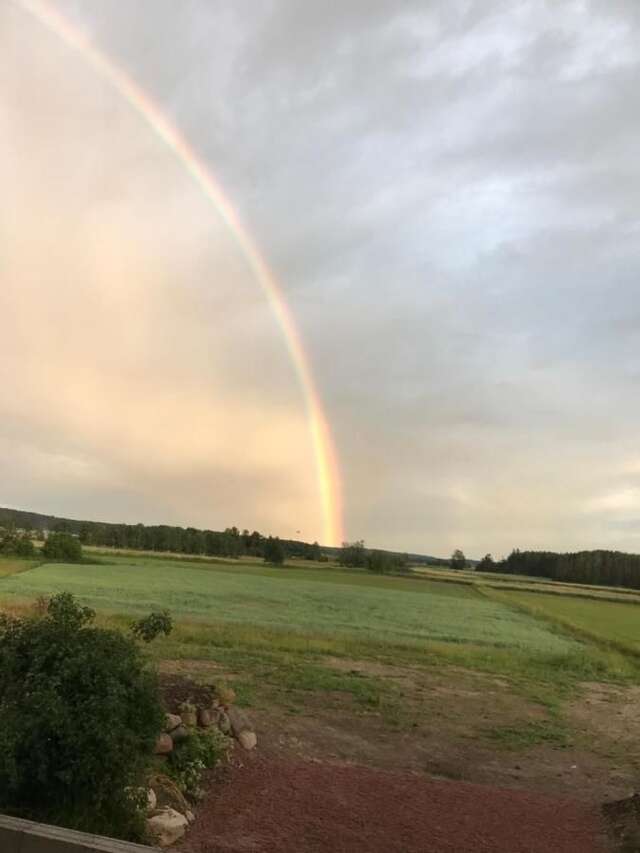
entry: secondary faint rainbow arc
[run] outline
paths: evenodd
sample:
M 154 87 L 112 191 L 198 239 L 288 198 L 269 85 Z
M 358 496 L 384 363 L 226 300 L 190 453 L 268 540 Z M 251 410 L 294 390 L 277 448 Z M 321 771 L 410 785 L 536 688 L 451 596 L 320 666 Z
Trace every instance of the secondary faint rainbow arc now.
M 322 509 L 324 542 L 331 545 L 339 544 L 343 540 L 340 472 L 331 433 L 296 324 L 278 283 L 221 187 L 182 134 L 171 123 L 151 99 L 124 70 L 92 44 L 84 34 L 46 0 L 14 0 L 14 2 L 81 55 L 102 79 L 108 81 L 119 94 L 146 122 L 175 155 L 207 198 L 213 203 L 218 213 L 228 227 L 253 274 L 263 290 L 280 327 L 303 394 L 308 417 L 317 473 L 319 496 Z

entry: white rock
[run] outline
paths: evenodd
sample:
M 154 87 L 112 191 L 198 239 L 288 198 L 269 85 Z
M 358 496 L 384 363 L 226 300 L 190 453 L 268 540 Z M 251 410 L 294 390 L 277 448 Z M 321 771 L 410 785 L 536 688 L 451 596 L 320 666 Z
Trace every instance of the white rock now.
M 166 807 L 147 819 L 147 828 L 149 833 L 155 841 L 161 847 L 167 847 L 174 843 L 184 835 L 188 822 L 186 818 L 178 812 L 170 807 Z
M 189 823 L 193 823 L 195 820 L 195 816 L 193 812 L 194 811 L 188 810 L 185 815 Z
M 149 811 L 155 810 L 157 805 L 157 799 L 155 791 L 151 787 L 147 791 L 147 807 Z
M 182 719 L 179 715 L 167 713 L 165 717 L 164 731 L 170 733 L 174 729 L 178 727 L 182 723 Z
M 257 737 L 254 731 L 245 730 L 240 732 L 237 736 L 238 741 L 242 747 L 246 750 L 252 750 L 257 744 Z

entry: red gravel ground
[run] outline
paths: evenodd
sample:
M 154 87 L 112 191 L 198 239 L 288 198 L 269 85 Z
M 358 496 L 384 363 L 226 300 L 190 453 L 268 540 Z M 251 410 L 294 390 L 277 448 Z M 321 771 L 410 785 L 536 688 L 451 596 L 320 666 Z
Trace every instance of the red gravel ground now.
M 214 783 L 197 811 L 197 820 L 179 849 L 185 853 L 371 853 L 541 853 L 602 853 L 610 849 L 604 839 L 604 829 L 596 809 L 583 803 L 531 793 L 458 782 L 431 780 L 417 775 L 392 772 L 358 766 L 282 760 L 256 753 L 243 758 L 244 766 L 232 768 L 227 780 Z

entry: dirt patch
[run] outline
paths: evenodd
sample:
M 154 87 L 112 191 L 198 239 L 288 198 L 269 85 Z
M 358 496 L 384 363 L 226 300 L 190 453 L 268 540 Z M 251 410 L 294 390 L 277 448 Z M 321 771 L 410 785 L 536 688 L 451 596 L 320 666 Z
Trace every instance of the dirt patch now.
M 214 696 L 214 690 L 210 687 L 195 682 L 189 678 L 181 675 L 174 675 L 164 674 L 159 676 L 159 685 L 162 702 L 165 710 L 171 713 L 177 713 L 182 703 L 189 702 L 198 707 L 210 707 Z
M 469 784 L 428 780 L 409 773 L 396 773 L 360 766 L 281 760 L 254 753 L 234 767 L 226 784 L 213 784 L 198 811 L 196 823 L 178 849 L 184 853 L 383 853 L 550 853 L 604 853 L 607 849 L 602 821 L 594 808 L 570 800 Z
M 262 693 L 258 679 L 252 706 L 247 710 L 257 732 L 260 753 L 275 761 L 326 761 L 355 764 L 438 779 L 461 780 L 567 797 L 597 804 L 626 797 L 633 793 L 639 774 L 625 754 L 612 755 L 605 749 L 592 748 L 594 719 L 577 718 L 571 722 L 584 736 L 559 746 L 544 742 L 510 749 L 490 734 L 544 724 L 549 709 L 514 692 L 507 681 L 464 669 L 426 669 L 385 665 L 339 658 L 325 658 L 322 663 L 343 672 L 392 680 L 396 687 L 391 707 L 370 708 L 358 704 L 351 695 L 334 691 L 306 691 L 294 689 L 281 693 Z M 233 685 L 234 675 L 207 661 L 164 662 L 163 671 L 209 683 L 226 677 Z M 604 733 L 607 718 L 603 711 L 601 724 Z M 571 706 L 579 710 L 583 706 L 578 702 Z M 593 686 L 609 691 L 608 685 Z
M 640 746 L 637 733 L 640 729 L 640 686 L 626 687 L 600 683 L 585 683 L 582 687 L 582 696 L 569 705 L 568 712 L 572 719 L 582 728 L 586 726 L 597 736 L 612 746 L 618 746 L 631 751 L 634 758 L 640 760 Z

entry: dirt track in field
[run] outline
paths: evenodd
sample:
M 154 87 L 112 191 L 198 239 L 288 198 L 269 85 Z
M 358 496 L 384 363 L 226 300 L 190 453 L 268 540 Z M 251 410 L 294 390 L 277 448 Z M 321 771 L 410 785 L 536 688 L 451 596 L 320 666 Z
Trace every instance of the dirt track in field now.
M 596 806 L 563 798 L 460 782 L 431 780 L 417 774 L 393 772 L 356 765 L 294 760 L 254 753 L 235 760 L 232 767 L 209 787 L 207 797 L 197 810 L 197 820 L 179 849 L 183 853 L 359 853 L 563 853 L 602 853 L 610 849 L 605 839 L 603 825 Z

